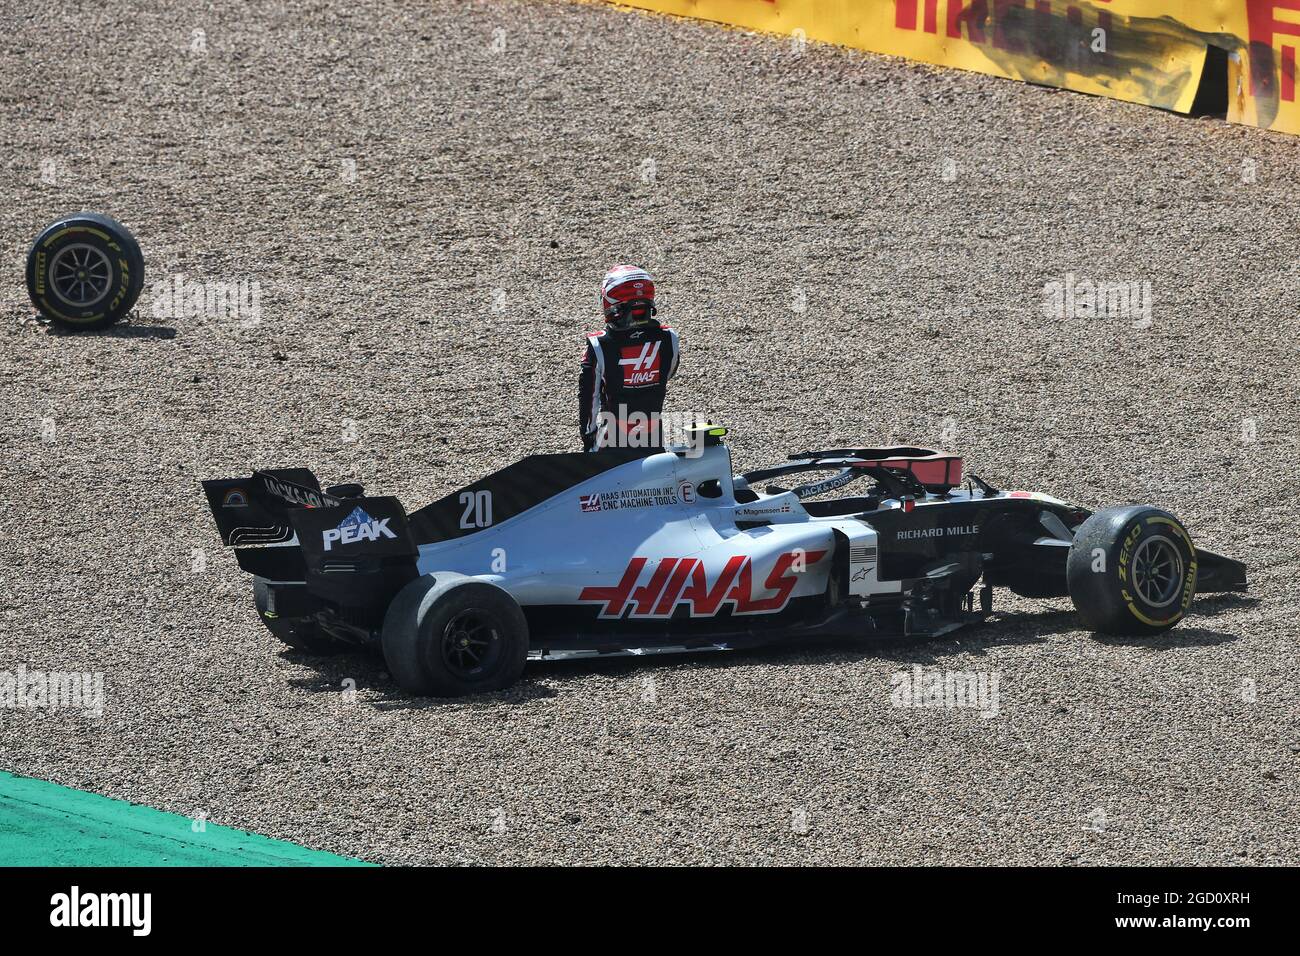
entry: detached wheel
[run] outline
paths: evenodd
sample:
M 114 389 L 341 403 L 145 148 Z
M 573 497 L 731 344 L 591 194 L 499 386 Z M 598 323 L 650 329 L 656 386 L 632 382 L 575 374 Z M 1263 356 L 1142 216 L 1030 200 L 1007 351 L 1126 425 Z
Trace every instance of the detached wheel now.
M 1077 533 L 1066 563 L 1069 593 L 1085 625 L 1100 633 L 1129 635 L 1156 634 L 1172 628 L 1186 614 L 1196 590 L 1197 555 L 1189 533 L 1172 514 L 1146 505 L 1105 509 L 1087 519 Z
M 293 649 L 316 655 L 327 655 L 338 654 L 350 649 L 349 645 L 321 633 L 315 623 L 309 618 L 281 617 L 275 613 L 267 580 L 259 576 L 254 576 L 254 598 L 259 617 L 265 627 L 283 643 Z
M 92 213 L 80 213 L 59 220 L 46 227 L 33 243 L 27 258 L 26 275 L 27 288 L 32 302 L 45 317 L 64 328 L 80 330 L 102 329 L 115 323 L 131 310 L 143 289 L 143 257 L 139 245 L 125 226 L 110 217 Z
M 389 670 L 404 689 L 416 694 L 459 696 L 499 690 L 517 683 L 523 671 L 528 651 L 528 625 L 520 606 L 505 590 L 493 584 L 451 573 L 421 576 L 403 587 L 387 610 L 382 633 L 382 648 Z

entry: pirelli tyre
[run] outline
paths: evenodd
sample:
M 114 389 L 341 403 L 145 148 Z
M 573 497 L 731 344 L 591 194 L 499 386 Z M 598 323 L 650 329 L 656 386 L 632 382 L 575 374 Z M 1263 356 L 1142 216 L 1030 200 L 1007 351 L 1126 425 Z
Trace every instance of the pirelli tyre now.
M 328 655 L 341 653 L 349 649 L 349 645 L 321 633 L 313 621 L 304 618 L 282 617 L 273 612 L 269 584 L 265 578 L 254 576 L 254 602 L 260 619 L 265 627 L 283 643 L 289 647 L 309 654 Z
M 138 244 L 126 227 L 110 217 L 93 213 L 76 213 L 53 222 L 37 237 L 28 254 L 26 269 L 27 288 L 33 305 L 50 321 L 65 329 L 86 330 L 100 329 L 115 323 L 131 310 L 140 295 L 144 280 L 143 256 Z
M 528 625 L 520 606 L 505 590 L 493 584 L 454 573 L 422 575 L 399 591 L 386 613 L 382 633 L 382 650 L 390 672 L 402 688 L 412 693 L 450 697 L 500 690 L 517 682 L 523 672 L 528 650 Z
M 1189 533 L 1173 515 L 1149 506 L 1131 506 L 1106 509 L 1089 517 L 1078 530 L 1066 562 L 1069 594 L 1085 625 L 1103 634 L 1133 635 L 1161 633 L 1177 624 L 1186 613 L 1196 592 L 1197 554 Z

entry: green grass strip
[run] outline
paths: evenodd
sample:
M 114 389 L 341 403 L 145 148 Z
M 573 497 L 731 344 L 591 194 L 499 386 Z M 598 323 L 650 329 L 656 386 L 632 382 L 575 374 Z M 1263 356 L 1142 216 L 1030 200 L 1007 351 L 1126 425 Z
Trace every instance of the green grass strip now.
M 0 866 L 363 866 L 367 863 L 209 822 L 197 833 L 191 818 L 42 781 L 0 772 Z

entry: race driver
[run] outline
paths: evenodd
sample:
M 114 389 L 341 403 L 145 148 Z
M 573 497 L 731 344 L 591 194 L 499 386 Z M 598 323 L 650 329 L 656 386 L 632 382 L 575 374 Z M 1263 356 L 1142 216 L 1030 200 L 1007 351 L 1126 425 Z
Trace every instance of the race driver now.
M 645 447 L 647 422 L 657 422 L 664 405 L 667 383 L 677 370 L 680 353 L 678 333 L 655 320 L 655 281 L 644 269 L 631 265 L 614 265 L 601 282 L 600 301 L 606 328 L 588 335 L 579 378 L 579 418 L 583 447 L 586 452 L 609 446 Z

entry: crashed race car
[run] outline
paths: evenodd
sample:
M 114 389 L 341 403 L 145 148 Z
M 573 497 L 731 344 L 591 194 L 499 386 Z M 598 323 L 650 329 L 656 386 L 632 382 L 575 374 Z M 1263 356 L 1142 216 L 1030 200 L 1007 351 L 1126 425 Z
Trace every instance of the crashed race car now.
M 1175 626 L 1198 593 L 1247 589 L 1244 565 L 1197 548 L 1177 517 L 1151 506 L 1116 507 L 1094 513 L 1040 493 L 1002 490 L 966 471 L 958 456 L 916 447 L 852 448 L 805 452 L 778 466 L 734 476 L 723 427 L 699 426 L 682 447 L 529 456 L 408 515 L 396 497 L 367 497 L 359 484 L 323 487 L 307 468 L 256 471 L 250 477 L 203 482 L 223 543 L 233 547 L 240 567 L 254 576 L 255 605 L 263 622 L 285 645 L 320 654 L 355 646 L 379 649 L 397 683 L 412 693 L 452 696 L 502 689 L 518 681 L 527 660 L 726 649 L 818 638 L 935 638 L 989 616 L 997 587 L 1031 598 L 1071 597 L 1085 626 L 1106 634 L 1154 634 Z M 827 477 L 789 487 L 777 484 L 820 474 Z

